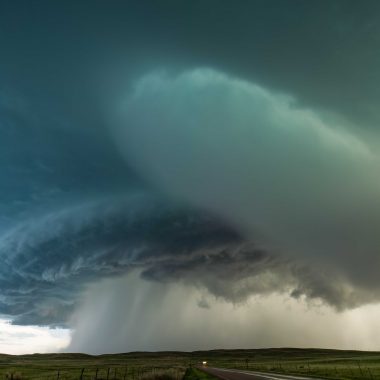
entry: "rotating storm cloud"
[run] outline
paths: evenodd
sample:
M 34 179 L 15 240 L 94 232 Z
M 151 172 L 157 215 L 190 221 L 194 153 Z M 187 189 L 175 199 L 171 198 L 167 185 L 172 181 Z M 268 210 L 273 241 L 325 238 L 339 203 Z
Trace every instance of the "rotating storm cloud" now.
M 4 339 L 17 341 L 12 352 L 23 352 L 17 342 L 27 330 L 31 338 L 29 352 L 63 350 L 95 353 L 143 350 L 213 348 L 217 347 L 308 346 L 375 349 L 380 341 L 377 333 L 380 296 L 379 266 L 380 190 L 380 141 L 376 130 L 378 101 L 369 81 L 354 85 L 366 87 L 366 97 L 359 92 L 353 108 L 347 96 L 338 96 L 307 73 L 307 45 L 298 71 L 289 67 L 288 56 L 279 54 L 279 67 L 265 65 L 265 45 L 278 48 L 270 33 L 259 37 L 253 24 L 255 53 L 240 52 L 228 41 L 210 56 L 202 55 L 202 24 L 197 33 L 186 10 L 169 8 L 181 17 L 187 16 L 200 50 L 195 49 L 186 34 L 172 37 L 168 30 L 178 30 L 162 16 L 149 13 L 147 5 L 131 7 L 130 26 L 114 4 L 107 13 L 94 13 L 87 22 L 89 30 L 96 31 L 98 16 L 109 27 L 103 39 L 114 43 L 103 45 L 97 33 L 91 35 L 89 46 L 87 32 L 82 30 L 77 47 L 65 43 L 77 33 L 65 36 L 55 29 L 69 61 L 50 59 L 62 77 L 55 80 L 55 72 L 40 71 L 57 47 L 52 41 L 46 41 L 29 70 L 36 75 L 7 80 L 0 95 L 0 183 L 0 252 L 2 259 L 0 275 L 0 311 L 3 321 Z M 134 14 L 142 16 L 148 13 L 159 22 L 156 38 L 162 49 L 158 54 L 138 25 L 133 23 Z M 355 20 L 336 27 L 332 18 L 328 36 L 338 42 L 342 32 L 349 34 Z M 274 10 L 257 1 L 257 5 L 270 24 Z M 187 53 L 173 54 L 179 42 L 170 38 L 184 38 Z M 242 66 L 232 64 L 226 50 L 235 51 Z M 32 338 L 41 332 L 47 340 L 38 346 Z M 130 30 L 141 31 L 135 42 L 129 41 Z M 255 62 L 255 70 L 242 67 L 246 59 Z M 20 74 L 20 66 L 0 70 Z M 34 44 L 38 47 L 42 31 L 36 31 Z M 293 16 L 285 15 L 281 22 L 292 24 Z M 342 88 L 343 79 L 337 74 L 336 88 Z M 288 25 L 290 37 L 302 42 L 302 34 L 295 37 Z M 325 55 L 312 52 L 322 65 Z M 340 54 L 346 58 L 351 52 L 343 46 Z M 211 34 L 209 48 L 218 40 Z M 305 16 L 311 10 L 296 8 Z M 372 30 L 362 28 L 363 38 Z M 357 69 L 348 65 L 346 69 L 356 73 Z M 310 87 L 302 87 L 305 76 Z M 236 11 L 243 17 L 244 6 Z M 374 73 L 378 68 L 367 62 Z M 332 63 L 330 76 L 337 68 Z M 46 12 L 56 12 L 47 5 Z

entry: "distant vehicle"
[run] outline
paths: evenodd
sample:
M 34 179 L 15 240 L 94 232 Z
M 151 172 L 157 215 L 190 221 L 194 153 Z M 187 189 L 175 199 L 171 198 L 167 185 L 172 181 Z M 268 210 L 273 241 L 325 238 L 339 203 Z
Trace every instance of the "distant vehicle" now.
M 203 361 L 202 364 L 203 366 L 207 366 L 207 361 Z

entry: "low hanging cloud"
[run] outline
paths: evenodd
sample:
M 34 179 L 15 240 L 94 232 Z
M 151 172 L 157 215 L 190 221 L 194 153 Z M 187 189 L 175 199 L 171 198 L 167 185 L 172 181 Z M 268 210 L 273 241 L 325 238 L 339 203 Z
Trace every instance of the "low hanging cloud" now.
M 208 255 L 212 255 L 223 250 L 240 249 L 245 243 L 238 233 L 219 222 L 214 218 L 203 213 L 192 211 L 176 205 L 169 205 L 152 196 L 139 194 L 122 197 L 113 197 L 82 202 L 78 205 L 56 210 L 33 220 L 27 220 L 15 226 L 0 237 L 0 250 L 3 262 L 0 274 L 1 297 L 0 304 L 0 314 L 10 316 L 14 324 L 64 325 L 75 308 L 82 292 L 87 285 L 106 277 L 120 276 L 136 268 L 145 269 L 147 278 L 161 267 L 180 260 L 198 261 Z
M 115 278 L 133 272 L 149 282 L 178 283 L 206 290 L 215 297 L 234 303 L 243 302 L 252 295 L 266 295 L 279 292 L 285 292 L 296 298 L 305 296 L 309 299 L 322 300 L 337 308 L 357 305 L 364 301 L 354 292 L 345 292 L 338 280 L 332 281 L 325 274 L 321 275 L 300 264 L 262 249 L 211 214 L 188 208 L 180 204 L 164 203 L 162 199 L 145 194 L 135 194 L 125 197 L 115 197 L 92 200 L 46 214 L 35 220 L 27 220 L 15 226 L 0 237 L 0 250 L 3 262 L 0 274 L 1 300 L 0 313 L 12 319 L 13 324 L 30 325 L 67 326 L 70 316 L 80 307 L 83 293 L 87 287 L 105 278 Z M 208 302 L 203 299 L 197 301 L 200 307 L 208 307 Z
M 116 119 L 114 132 L 120 148 L 128 163 L 147 179 L 171 196 L 218 215 L 241 232 L 243 236 L 280 261 L 289 260 L 298 264 L 291 269 L 291 277 L 297 279 L 291 294 L 296 297 L 303 295 L 313 298 L 320 298 L 340 308 L 355 306 L 380 299 L 380 282 L 378 278 L 379 257 L 380 199 L 379 155 L 375 149 L 335 119 L 313 110 L 300 107 L 292 96 L 275 93 L 253 83 L 230 77 L 218 71 L 207 69 L 196 69 L 176 75 L 156 72 L 141 78 L 121 106 Z M 265 273 L 266 268 L 244 266 L 246 257 L 260 263 L 257 254 L 239 252 L 238 256 L 219 255 L 220 262 L 227 262 L 229 268 L 242 265 L 237 272 L 245 273 L 244 269 Z M 219 260 L 208 275 L 209 287 L 216 294 L 228 295 L 233 290 L 219 281 Z M 186 269 L 173 263 L 161 271 L 157 270 L 147 271 L 144 276 L 186 278 Z M 271 289 L 284 290 L 284 283 L 270 277 Z M 202 272 L 202 265 L 198 265 L 192 277 Z M 245 280 L 244 286 L 249 294 L 249 280 Z M 267 282 L 260 280 L 264 287 Z

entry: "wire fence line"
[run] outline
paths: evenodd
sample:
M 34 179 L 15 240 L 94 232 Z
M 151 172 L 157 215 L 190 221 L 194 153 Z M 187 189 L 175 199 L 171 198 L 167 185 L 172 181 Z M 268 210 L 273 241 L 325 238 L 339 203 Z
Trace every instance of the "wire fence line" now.
M 380 380 L 380 355 L 369 353 L 365 359 L 360 360 L 359 355 L 348 357 L 318 356 L 306 355 L 302 357 L 281 355 L 250 355 L 238 357 L 235 352 L 230 356 L 213 355 L 213 353 L 205 352 L 180 356 L 170 352 L 163 355 L 158 359 L 154 356 L 159 354 L 130 354 L 130 359 L 109 355 L 105 355 L 99 358 L 80 356 L 76 354 L 69 356 L 51 356 L 47 359 L 43 356 L 20 358 L 4 358 L 0 363 L 0 379 L 11 380 L 182 380 L 186 368 L 202 364 L 202 360 L 207 359 L 209 366 L 227 368 L 312 377 L 326 378 L 337 380 Z
M 181 380 L 185 371 L 185 367 L 140 367 L 118 366 L 107 366 L 105 367 L 85 368 L 56 369 L 36 370 L 34 374 L 29 371 L 22 372 L 18 370 L 10 370 L 4 373 L 2 378 L 6 380 Z

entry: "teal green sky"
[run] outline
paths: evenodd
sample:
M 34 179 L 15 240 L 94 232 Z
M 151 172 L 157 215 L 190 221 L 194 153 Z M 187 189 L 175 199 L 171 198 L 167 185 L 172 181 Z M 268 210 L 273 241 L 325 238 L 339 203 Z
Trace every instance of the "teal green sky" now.
M 376 349 L 380 347 L 379 324 L 380 196 L 380 2 L 336 0 L 170 1 L 16 1 L 0 3 L 0 259 L 0 351 L 12 353 L 63 350 L 95 353 L 141 350 L 290 346 Z

